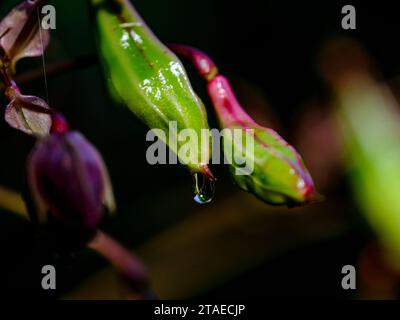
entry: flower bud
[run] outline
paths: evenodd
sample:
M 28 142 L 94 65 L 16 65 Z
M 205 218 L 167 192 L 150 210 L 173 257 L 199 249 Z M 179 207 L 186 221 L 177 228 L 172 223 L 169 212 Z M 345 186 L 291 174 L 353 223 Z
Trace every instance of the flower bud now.
M 208 83 L 208 91 L 218 117 L 221 127 L 229 130 L 241 130 L 246 138 L 234 139 L 232 134 L 223 134 L 224 151 L 232 150 L 232 158 L 236 160 L 229 164 L 231 175 L 239 187 L 254 194 L 267 203 L 279 205 L 283 204 L 292 205 L 306 203 L 315 198 L 314 186 L 313 181 L 298 152 L 273 130 L 259 125 L 243 110 L 236 98 L 228 81 L 224 76 L 218 75 Z M 243 169 L 240 164 L 252 164 L 251 171 L 242 173 Z
M 208 91 L 223 134 L 224 154 L 228 161 L 231 176 L 240 188 L 252 193 L 265 202 L 278 205 L 285 204 L 289 206 L 306 203 L 319 197 L 314 190 L 314 183 L 300 156 L 294 148 L 290 145 L 273 130 L 259 125 L 245 112 L 239 103 L 227 79 L 218 73 L 217 67 L 208 55 L 197 49 L 186 45 L 174 44 L 169 47 L 177 54 L 191 61 L 199 74 L 208 82 Z
M 68 131 L 67 126 L 62 126 L 60 118 L 54 117 L 53 124 L 53 132 L 48 136 L 38 141 L 30 156 L 27 168 L 28 183 L 39 218 L 41 222 L 53 221 L 62 226 L 66 230 L 74 230 L 89 237 L 93 235 L 102 217 L 104 204 L 110 210 L 114 210 L 114 201 L 106 167 L 99 153 L 81 134 L 75 131 Z M 59 130 L 64 127 L 65 131 Z

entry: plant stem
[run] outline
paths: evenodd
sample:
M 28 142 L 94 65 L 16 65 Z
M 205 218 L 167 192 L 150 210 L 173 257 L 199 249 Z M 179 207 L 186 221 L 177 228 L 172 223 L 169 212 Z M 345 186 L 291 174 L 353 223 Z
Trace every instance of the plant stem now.
M 204 52 L 196 48 L 190 46 L 178 44 L 170 44 L 169 47 L 175 54 L 186 59 L 192 63 L 201 77 L 207 81 L 207 87 L 208 93 L 213 103 L 214 108 L 221 122 L 222 119 L 226 126 L 229 123 L 239 123 L 245 127 L 250 126 L 258 126 L 242 107 L 237 99 L 228 79 L 224 76 L 219 74 L 218 68 L 211 58 Z
M 105 258 L 116 268 L 119 273 L 134 291 L 139 294 L 141 299 L 144 299 L 148 295 L 149 277 L 143 264 L 138 257 L 133 254 L 110 236 L 100 230 L 98 230 L 94 238 L 89 242 L 88 247 L 97 252 Z
M 193 64 L 200 76 L 204 78 L 208 82 L 215 78 L 215 76 L 219 73 L 218 69 L 212 59 L 206 54 L 200 50 L 190 46 L 178 44 L 169 44 L 168 47 L 176 54 L 188 60 Z
M 48 78 L 63 74 L 65 72 L 69 72 L 94 65 L 99 61 L 96 56 L 92 54 L 84 55 L 75 59 L 57 62 L 50 64 L 46 66 L 46 74 Z M 43 78 L 43 68 L 41 67 L 39 68 L 35 68 L 19 75 L 15 75 L 15 81 L 20 84 L 22 84 Z M 0 83 L 0 90 L 4 89 L 4 85 Z

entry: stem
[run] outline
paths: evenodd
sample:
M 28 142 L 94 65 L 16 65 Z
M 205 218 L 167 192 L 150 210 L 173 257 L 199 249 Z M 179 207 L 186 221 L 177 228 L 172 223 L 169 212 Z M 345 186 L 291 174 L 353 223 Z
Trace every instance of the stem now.
M 49 78 L 57 75 L 62 74 L 67 71 L 71 71 L 78 70 L 82 68 L 94 65 L 98 62 L 96 55 L 92 54 L 88 55 L 85 55 L 72 60 L 61 61 L 46 65 L 46 76 Z M 20 75 L 15 76 L 15 81 L 19 83 L 19 84 L 24 83 L 43 78 L 43 69 L 42 67 L 36 68 Z
M 18 93 L 19 89 L 15 82 L 14 82 L 10 73 L 10 62 L 9 58 L 6 53 L 2 50 L 1 45 L 0 47 L 1 52 L 0 63 L 0 78 L 3 83 L 3 84 L 7 98 L 11 101 L 14 97 L 14 95 Z
M 245 127 L 257 125 L 253 119 L 246 113 L 238 101 L 234 93 L 228 80 L 225 76 L 219 74 L 216 65 L 209 56 L 200 50 L 186 45 L 172 44 L 168 47 L 178 55 L 188 59 L 193 64 L 197 71 L 208 83 L 207 89 L 220 122 L 226 127 L 232 124 L 239 124 Z
M 254 126 L 258 126 L 256 123 L 244 110 L 237 99 L 235 94 L 228 80 L 224 75 L 218 75 L 208 83 L 207 88 L 209 96 L 212 101 L 215 110 L 221 123 L 226 127 L 232 124 L 239 124 L 244 127 Z
M 9 76 L 7 71 L 3 68 L 1 68 L 0 75 L 1 79 L 4 84 L 4 87 L 7 88 L 12 86 L 12 82 Z
M 200 50 L 186 45 L 176 44 L 171 44 L 167 46 L 172 50 L 172 51 L 178 55 L 183 57 L 188 60 L 193 64 L 200 76 L 202 76 L 205 80 L 210 81 L 219 73 L 218 69 L 213 61 L 207 54 Z
M 12 81 L 11 77 L 8 72 L 9 68 L 9 60 L 6 53 L 2 47 L 1 45 L 0 47 L 0 55 L 1 53 L 0 60 L 0 78 L 5 88 L 9 87 L 12 85 Z M 8 28 L 4 33 L 0 35 L 0 40 L 9 32 L 10 28 Z
M 46 66 L 46 76 L 49 78 L 68 72 L 76 70 L 94 65 L 98 62 L 96 55 L 91 54 L 87 55 L 84 55 L 75 59 L 71 60 L 62 61 L 53 63 Z M 43 68 L 41 67 L 39 68 L 35 68 L 19 75 L 17 74 L 14 78 L 17 83 L 21 84 L 40 79 L 44 77 Z M 6 85 L 4 82 L 5 79 L 1 78 L 3 84 L 0 84 L 0 90 L 5 89 Z
M 109 261 L 117 270 L 122 277 L 127 280 L 130 286 L 136 293 L 140 294 L 142 299 L 148 294 L 149 282 L 149 276 L 143 264 L 137 256 L 133 254 L 110 236 L 99 230 L 88 245 L 89 248 L 97 252 Z
M 2 64 L 0 71 L 0 77 L 3 82 L 5 89 L 5 94 L 10 101 L 17 99 L 23 108 L 37 113 L 46 114 L 50 115 L 52 120 L 52 124 L 50 132 L 55 133 L 63 133 L 69 130 L 69 126 L 67 121 L 63 115 L 50 108 L 46 108 L 39 105 L 26 102 L 23 98 L 18 99 L 19 95 L 21 98 L 22 96 L 19 89 L 16 83 L 13 81 L 8 72 L 8 69 L 5 64 Z M 2 62 L 6 60 L 3 56 Z
M 50 130 L 51 133 L 57 133 L 61 134 L 66 132 L 69 131 L 69 125 L 67 121 L 64 116 L 60 113 L 55 112 L 53 113 L 52 114 L 52 124 Z

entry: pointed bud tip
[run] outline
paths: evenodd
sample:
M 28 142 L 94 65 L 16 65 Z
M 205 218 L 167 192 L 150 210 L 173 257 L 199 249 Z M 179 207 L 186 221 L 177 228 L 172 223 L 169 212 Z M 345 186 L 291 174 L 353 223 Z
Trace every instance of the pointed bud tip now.
M 325 200 L 325 197 L 316 191 L 315 188 L 314 183 L 310 175 L 306 175 L 309 177 L 305 180 L 306 185 L 303 189 L 303 197 L 304 201 L 303 202 L 304 204 L 317 203 L 321 202 Z
M 213 174 L 208 165 L 203 165 L 202 168 L 201 173 L 202 173 L 211 181 L 216 181 L 217 179 Z
M 306 196 L 307 202 L 308 203 L 319 203 L 325 201 L 326 197 L 323 195 L 314 190 L 313 190 L 310 194 Z

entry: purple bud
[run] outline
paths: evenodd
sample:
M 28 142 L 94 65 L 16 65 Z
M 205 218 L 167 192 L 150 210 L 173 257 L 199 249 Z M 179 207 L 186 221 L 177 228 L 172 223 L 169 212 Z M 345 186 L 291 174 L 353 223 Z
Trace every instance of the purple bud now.
M 104 205 L 113 211 L 114 205 L 111 187 L 105 165 L 98 151 L 77 131 L 67 131 L 59 133 L 55 132 L 40 140 L 35 147 L 30 156 L 27 168 L 29 186 L 40 220 L 45 223 L 48 214 L 58 224 L 64 228 L 82 232 L 90 237 L 94 234 L 102 217 Z

